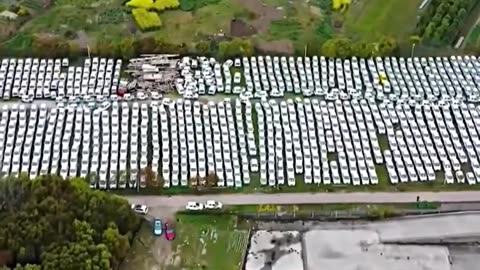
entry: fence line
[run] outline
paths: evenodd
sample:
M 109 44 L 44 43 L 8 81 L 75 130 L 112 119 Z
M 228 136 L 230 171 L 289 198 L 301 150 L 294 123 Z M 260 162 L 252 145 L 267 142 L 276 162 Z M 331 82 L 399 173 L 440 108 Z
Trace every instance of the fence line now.
M 252 236 L 252 228 L 249 228 L 248 233 L 247 239 L 247 243 L 242 253 L 242 258 L 241 262 L 239 266 L 239 270 L 244 270 L 245 265 L 247 258 L 247 253 L 250 247 L 250 240 Z
M 412 209 L 410 210 L 396 210 L 392 212 L 385 212 L 384 215 L 372 213 L 366 210 L 344 211 L 317 211 L 297 213 L 272 212 L 270 213 L 241 213 L 237 214 L 239 217 L 252 220 L 269 221 L 283 221 L 306 220 L 331 221 L 334 220 L 347 220 L 370 219 L 378 219 L 408 216 L 417 215 L 415 216 L 448 213 L 453 213 L 459 211 L 447 211 L 428 209 L 429 210 Z

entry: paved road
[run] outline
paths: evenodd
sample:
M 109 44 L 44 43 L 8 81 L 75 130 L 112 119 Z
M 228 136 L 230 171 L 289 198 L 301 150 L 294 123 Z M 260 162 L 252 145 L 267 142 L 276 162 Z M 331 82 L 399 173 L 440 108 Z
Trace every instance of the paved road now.
M 214 200 L 219 201 L 226 205 L 272 204 L 311 204 L 334 203 L 402 203 L 415 202 L 418 195 L 421 200 L 441 202 L 480 202 L 480 191 L 467 191 L 465 192 L 423 192 L 391 193 L 368 193 L 364 192 L 360 193 L 294 193 L 272 194 L 235 194 L 213 195 L 204 195 L 198 196 L 192 195 L 162 196 L 129 196 L 125 197 L 132 203 L 139 204 L 144 204 L 150 207 L 158 207 L 160 206 L 180 209 L 184 207 L 188 201 L 204 202 L 207 200 Z

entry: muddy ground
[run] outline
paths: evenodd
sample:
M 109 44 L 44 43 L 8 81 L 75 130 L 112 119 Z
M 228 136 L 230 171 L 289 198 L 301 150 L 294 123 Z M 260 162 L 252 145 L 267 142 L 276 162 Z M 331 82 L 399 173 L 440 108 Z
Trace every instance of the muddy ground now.
M 171 208 L 155 207 L 156 208 L 151 208 L 142 227 L 136 237 L 132 245 L 132 253 L 128 255 L 124 262 L 123 262 L 119 270 L 160 270 L 167 269 L 166 265 L 175 265 L 176 263 L 173 258 L 172 243 L 163 237 L 152 237 L 152 227 L 151 225 L 154 218 L 160 218 L 165 222 L 173 220 L 175 214 Z

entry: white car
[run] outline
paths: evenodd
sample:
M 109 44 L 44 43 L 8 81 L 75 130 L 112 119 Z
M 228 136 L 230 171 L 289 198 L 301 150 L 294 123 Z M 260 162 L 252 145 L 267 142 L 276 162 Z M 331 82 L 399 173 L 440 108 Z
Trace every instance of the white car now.
M 151 92 L 151 99 L 154 100 L 159 100 L 163 97 L 162 96 L 160 93 L 156 92 Z
M 202 203 L 194 202 L 188 202 L 186 206 L 186 209 L 188 210 L 192 210 L 196 211 L 205 209 L 204 208 L 204 205 Z
M 147 95 L 146 94 L 142 92 L 138 92 L 136 95 L 137 99 L 141 100 L 145 100 L 147 99 Z
M 22 96 L 21 100 L 23 101 L 21 102 L 28 103 L 32 103 L 34 100 L 34 98 L 28 95 L 23 95 L 25 96 Z
M 132 204 L 131 207 L 134 212 L 145 215 L 148 213 L 148 207 L 145 205 L 138 205 Z
M 205 209 L 221 209 L 223 205 L 221 204 L 223 203 L 211 200 L 208 200 L 205 204 Z

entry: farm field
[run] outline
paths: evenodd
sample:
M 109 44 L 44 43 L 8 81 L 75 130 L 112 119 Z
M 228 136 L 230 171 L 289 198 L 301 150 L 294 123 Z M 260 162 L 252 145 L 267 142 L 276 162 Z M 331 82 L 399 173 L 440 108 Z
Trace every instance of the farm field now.
M 27 6 L 33 15 L 16 32 L 10 39 L 15 39 L 20 34 L 34 35 L 39 34 L 51 34 L 65 38 L 72 42 L 76 42 L 82 48 L 94 45 L 98 37 L 113 41 L 128 37 L 138 38 L 152 36 L 173 44 L 185 44 L 189 49 L 194 49 L 197 42 L 214 39 L 221 40 L 225 37 L 239 37 L 251 39 L 260 50 L 281 53 L 303 53 L 306 46 L 310 53 L 318 52 L 323 42 L 333 37 L 344 36 L 374 41 L 379 35 L 390 35 L 399 39 L 406 39 L 415 25 L 419 0 L 397 1 L 366 0 L 354 1 L 345 14 L 332 12 L 330 0 L 301 1 L 271 0 L 258 1 L 254 0 L 222 0 L 200 1 L 187 11 L 184 6 L 187 0 L 181 2 L 180 8 L 161 11 L 158 15 L 162 25 L 149 32 L 143 32 L 134 20 L 130 8 L 123 6 L 123 2 L 116 0 L 99 1 L 89 0 L 81 3 L 69 0 L 62 0 L 47 8 L 38 7 L 36 0 L 29 0 Z M 340 24 L 333 26 L 334 22 L 341 22 Z M 401 8 L 404 12 L 397 12 Z
M 20 32 L 35 34 L 40 34 L 44 33 L 53 34 L 64 36 L 69 34 L 74 36 L 80 32 L 86 32 L 89 37 L 94 38 L 100 35 L 107 33 L 113 37 L 119 38 L 129 33 L 127 30 L 128 22 L 132 22 L 132 16 L 122 6 L 120 1 L 114 0 L 101 1 L 91 0 L 81 4 L 67 0 L 57 1 L 55 6 L 44 10 L 21 27 Z M 96 8 L 90 8 L 87 4 L 94 6 Z

